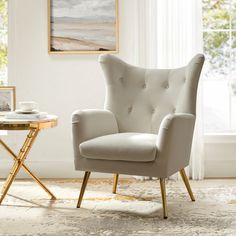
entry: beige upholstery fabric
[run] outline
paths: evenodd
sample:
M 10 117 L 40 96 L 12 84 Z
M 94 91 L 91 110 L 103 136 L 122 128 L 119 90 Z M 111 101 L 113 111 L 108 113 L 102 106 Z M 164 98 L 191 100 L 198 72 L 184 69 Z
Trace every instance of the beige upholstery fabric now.
M 135 162 L 146 162 L 153 161 L 156 157 L 157 151 L 157 147 L 156 143 L 157 139 L 157 135 L 152 134 L 136 133 L 117 133 L 119 134 L 114 134 L 102 136 L 84 142 L 80 144 L 80 151 L 81 155 L 87 158 L 93 159 L 110 160 L 130 161 Z
M 110 55 L 103 55 L 99 60 L 104 71 L 107 84 L 107 94 L 105 108 L 110 111 L 115 115 L 119 128 L 119 132 L 138 132 L 153 133 L 157 134 L 159 129 L 160 123 L 167 114 L 176 113 L 186 113 L 195 114 L 196 92 L 198 83 L 198 79 L 200 74 L 204 56 L 200 55 L 195 56 L 187 66 L 182 68 L 170 70 L 144 69 L 128 65 L 119 59 Z
M 99 60 L 105 75 L 107 90 L 105 106 L 105 110 L 92 110 L 76 111 L 72 116 L 73 144 L 74 148 L 75 166 L 76 170 L 80 170 L 137 175 L 143 175 L 159 177 L 167 177 L 172 174 L 187 166 L 189 162 L 195 120 L 196 96 L 198 83 L 201 71 L 204 61 L 204 55 L 198 54 L 191 60 L 187 66 L 176 69 L 145 69 L 132 66 L 111 55 L 102 55 Z M 157 134 L 156 143 L 158 153 L 157 157 L 151 160 L 147 153 L 142 159 L 139 154 L 135 159 L 133 156 L 136 146 L 130 147 L 125 139 L 119 141 L 119 145 L 112 144 L 110 148 L 108 143 L 116 139 L 111 134 L 124 133 L 135 133 L 141 133 Z M 102 148 L 93 139 L 99 137 L 109 135 L 110 139 L 106 144 L 104 143 L 109 137 L 104 137 L 98 141 L 103 141 Z M 119 149 L 122 145 L 124 149 L 121 153 Z M 125 151 L 128 144 L 129 148 L 127 152 Z M 146 151 L 143 145 L 143 153 Z M 112 152 L 114 155 L 113 159 L 111 156 Z M 149 159 L 149 162 L 142 161 Z

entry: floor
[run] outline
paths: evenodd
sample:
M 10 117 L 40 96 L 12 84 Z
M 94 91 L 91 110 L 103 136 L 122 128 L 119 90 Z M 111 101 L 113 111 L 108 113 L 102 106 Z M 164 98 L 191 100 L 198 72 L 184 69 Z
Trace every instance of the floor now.
M 32 181 L 18 181 L 14 183 L 8 195 L 0 207 L 0 235 L 71 235 L 100 235 L 104 236 L 117 235 L 130 235 L 134 236 L 147 235 L 165 235 L 236 235 L 236 180 L 215 180 L 193 181 L 191 183 L 197 202 L 191 202 L 182 181 L 168 181 L 167 186 L 169 219 L 165 220 L 162 217 L 162 211 L 159 184 L 157 180 L 145 181 L 146 182 L 132 179 L 123 179 L 119 181 L 118 190 L 118 195 L 111 194 L 112 184 L 111 180 L 105 179 L 91 179 L 88 184 L 87 190 L 84 201 L 81 209 L 75 209 L 81 181 L 70 180 L 44 181 L 58 198 L 55 202 L 48 200 L 48 196 Z M 4 182 L 0 181 L 0 185 Z

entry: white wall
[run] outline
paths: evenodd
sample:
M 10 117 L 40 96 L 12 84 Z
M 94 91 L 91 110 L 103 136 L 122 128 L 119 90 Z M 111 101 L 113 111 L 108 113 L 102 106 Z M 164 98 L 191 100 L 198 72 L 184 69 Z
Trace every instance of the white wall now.
M 27 162 L 38 175 L 42 177 L 55 177 L 60 178 L 81 176 L 81 173 L 74 171 L 73 162 L 73 156 L 71 140 L 71 125 L 70 118 L 71 114 L 75 109 L 94 108 L 102 108 L 104 99 L 105 90 L 103 76 L 97 60 L 98 55 L 48 55 L 47 50 L 48 37 L 47 34 L 47 0 L 9 0 L 9 83 L 16 86 L 17 96 L 17 101 L 29 100 L 33 100 L 39 103 L 40 109 L 55 114 L 59 116 L 59 127 L 49 130 L 42 131 L 29 156 Z M 207 177 L 218 176 L 235 176 L 236 161 L 234 155 L 236 151 L 236 140 L 234 136 L 231 140 L 220 137 L 217 139 L 208 137 L 206 140 L 206 147 L 205 172 Z M 120 51 L 119 56 L 130 62 L 134 61 L 134 40 L 135 35 L 134 31 L 135 19 L 135 0 L 119 0 L 120 24 Z M 25 133 L 19 132 L 9 132 L 8 136 L 2 138 L 15 150 L 19 149 L 24 137 Z M 0 177 L 5 177 L 12 163 L 9 157 L 1 148 L 0 169 Z M 21 177 L 27 177 L 22 171 L 18 176 Z
M 236 136 L 233 134 L 209 134 L 205 136 L 205 176 L 208 177 L 236 177 Z
M 47 0 L 9 0 L 9 85 L 16 85 L 16 93 L 17 101 L 32 100 L 38 102 L 42 111 L 47 111 L 59 116 L 59 123 L 58 127 L 53 129 L 42 131 L 29 156 L 27 162 L 41 177 L 76 177 L 80 174 L 74 171 L 72 146 L 71 137 L 71 114 L 75 109 L 94 108 L 102 108 L 104 100 L 105 88 L 102 71 L 97 61 L 99 55 L 48 55 L 47 48 L 48 46 L 47 23 Z M 133 26 L 132 8 L 133 0 L 126 1 L 120 0 L 120 56 L 129 61 L 132 57 L 133 34 L 132 32 Z M 19 132 L 9 132 L 9 136 L 4 138 L 16 151 L 23 140 L 23 134 Z M 0 177 L 6 176 L 10 166 L 9 158 L 5 155 L 1 157 L 0 166 Z M 19 177 L 25 177 L 24 173 L 20 173 Z

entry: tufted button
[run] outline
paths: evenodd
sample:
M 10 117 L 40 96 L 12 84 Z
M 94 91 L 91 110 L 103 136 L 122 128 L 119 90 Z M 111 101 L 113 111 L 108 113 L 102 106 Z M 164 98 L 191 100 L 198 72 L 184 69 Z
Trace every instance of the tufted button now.
M 169 83 L 167 82 L 163 84 L 163 88 L 168 89 L 169 87 Z
M 119 78 L 119 79 L 122 84 L 124 82 L 124 78 L 122 77 Z
M 156 108 L 152 108 L 151 111 L 152 114 L 154 114 L 156 110 L 154 109 Z
M 128 113 L 131 113 L 133 109 L 133 107 L 131 105 L 128 109 Z
M 144 89 L 147 87 L 145 82 L 142 87 Z
M 183 80 L 184 84 L 186 82 L 186 78 L 184 78 Z
M 176 109 L 177 108 L 173 108 L 172 113 L 175 113 Z

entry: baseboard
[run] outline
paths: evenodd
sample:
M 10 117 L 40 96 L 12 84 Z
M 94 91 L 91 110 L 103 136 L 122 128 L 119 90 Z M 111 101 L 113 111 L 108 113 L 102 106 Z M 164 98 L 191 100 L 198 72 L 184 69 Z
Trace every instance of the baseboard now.
M 84 173 L 85 172 L 79 171 L 75 171 L 74 168 L 74 163 L 72 162 L 60 161 L 27 161 L 25 164 L 29 167 L 31 171 L 41 178 L 74 178 L 72 179 L 78 178 L 82 178 Z M 0 178 L 4 178 L 8 175 L 13 162 L 9 161 L 0 161 Z M 111 174 L 99 173 L 92 173 L 90 178 L 111 178 L 112 176 Z M 30 178 L 28 174 L 25 173 L 22 168 L 20 172 L 18 173 L 17 178 Z M 120 176 L 123 177 L 125 176 Z
M 39 177 L 44 178 L 71 178 L 73 179 L 78 178 L 82 178 L 84 173 L 81 171 L 75 171 L 73 162 L 61 161 L 27 161 L 26 164 L 30 169 L 34 173 Z M 232 178 L 236 177 L 236 160 L 225 160 L 223 159 L 205 160 L 205 178 Z M 13 162 L 4 160 L 5 161 L 0 161 L 0 178 L 5 178 L 9 172 Z M 111 174 L 99 173 L 92 173 L 90 178 L 111 178 L 112 176 Z M 28 174 L 24 173 L 23 169 L 18 173 L 17 178 L 29 178 Z M 127 175 L 121 175 L 120 178 L 127 178 Z

